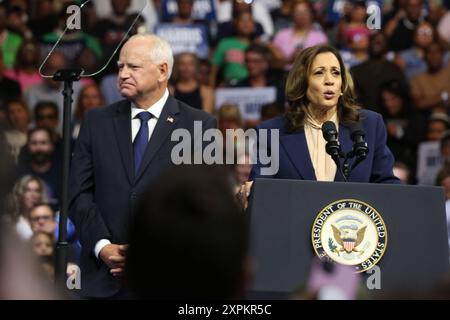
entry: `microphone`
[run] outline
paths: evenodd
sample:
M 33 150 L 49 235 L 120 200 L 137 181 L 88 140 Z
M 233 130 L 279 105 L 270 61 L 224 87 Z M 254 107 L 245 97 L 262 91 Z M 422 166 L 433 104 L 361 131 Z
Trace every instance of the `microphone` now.
M 323 134 L 324 139 L 327 141 L 326 147 L 326 151 L 332 158 L 336 164 L 339 169 L 340 167 L 339 159 L 342 153 L 340 143 L 339 145 L 337 129 L 335 125 L 332 121 L 328 121 L 323 124 L 321 129 Z
M 352 166 L 352 170 L 360 163 L 365 160 L 369 151 L 368 146 L 365 140 L 365 132 L 361 123 L 357 121 L 357 123 L 350 125 L 350 135 L 353 142 L 353 149 L 352 153 L 356 158 Z

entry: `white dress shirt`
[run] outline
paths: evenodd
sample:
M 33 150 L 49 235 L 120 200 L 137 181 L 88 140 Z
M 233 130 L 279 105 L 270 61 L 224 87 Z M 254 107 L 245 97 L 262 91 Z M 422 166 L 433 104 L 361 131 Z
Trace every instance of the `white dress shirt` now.
M 149 135 L 148 139 L 149 141 L 156 126 L 157 122 L 161 115 L 164 105 L 165 105 L 169 95 L 168 89 L 166 89 L 164 94 L 161 99 L 147 109 L 140 108 L 132 104 L 131 109 L 131 124 L 132 142 L 134 142 L 140 128 L 141 122 L 137 115 L 142 112 L 149 112 L 152 114 L 152 118 L 148 121 Z M 94 250 L 95 256 L 99 259 L 99 253 L 106 245 L 111 244 L 110 240 L 106 239 L 100 239 L 96 244 Z
M 157 122 L 160 117 L 161 113 L 166 102 L 168 98 L 169 94 L 167 88 L 165 92 L 160 100 L 159 100 L 153 105 L 146 110 L 138 107 L 132 104 L 131 109 L 131 120 L 132 140 L 133 143 L 140 129 L 141 121 L 137 116 L 140 112 L 150 112 L 153 117 L 148 121 L 149 135 L 149 141 L 155 128 Z

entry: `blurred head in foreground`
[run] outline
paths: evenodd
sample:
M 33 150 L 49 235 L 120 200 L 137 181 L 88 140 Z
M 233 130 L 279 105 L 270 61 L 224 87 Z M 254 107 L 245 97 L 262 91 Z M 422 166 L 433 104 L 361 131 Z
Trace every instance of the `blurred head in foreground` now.
M 148 190 L 138 206 L 130 238 L 130 244 L 126 269 L 127 280 L 136 298 L 147 299 L 230 299 L 243 297 L 250 277 L 250 270 L 247 255 L 248 240 L 246 218 L 239 208 L 233 194 L 231 181 L 225 170 L 214 167 L 192 166 L 179 166 L 173 168 Z

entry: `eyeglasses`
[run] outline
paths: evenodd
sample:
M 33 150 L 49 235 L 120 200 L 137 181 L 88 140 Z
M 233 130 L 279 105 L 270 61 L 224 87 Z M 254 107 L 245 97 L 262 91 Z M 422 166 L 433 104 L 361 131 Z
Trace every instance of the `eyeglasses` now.
M 53 218 L 50 216 L 35 216 L 37 217 L 33 217 L 29 220 L 31 220 L 31 222 L 40 222 L 38 221 L 43 220 L 45 222 L 49 221 Z
M 433 30 L 431 29 L 419 29 L 417 32 L 418 35 L 424 35 L 429 36 L 433 35 Z

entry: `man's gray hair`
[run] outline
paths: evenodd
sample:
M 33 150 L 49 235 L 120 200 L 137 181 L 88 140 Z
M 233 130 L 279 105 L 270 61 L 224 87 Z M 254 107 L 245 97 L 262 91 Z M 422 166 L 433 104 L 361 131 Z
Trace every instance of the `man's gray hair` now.
M 167 63 L 168 67 L 168 80 L 171 76 L 172 72 L 174 63 L 174 59 L 172 49 L 169 43 L 165 40 L 153 34 L 143 33 L 145 34 L 137 34 L 132 36 L 128 41 L 135 39 L 147 39 L 152 42 L 151 49 L 149 53 L 151 61 L 156 64 Z

